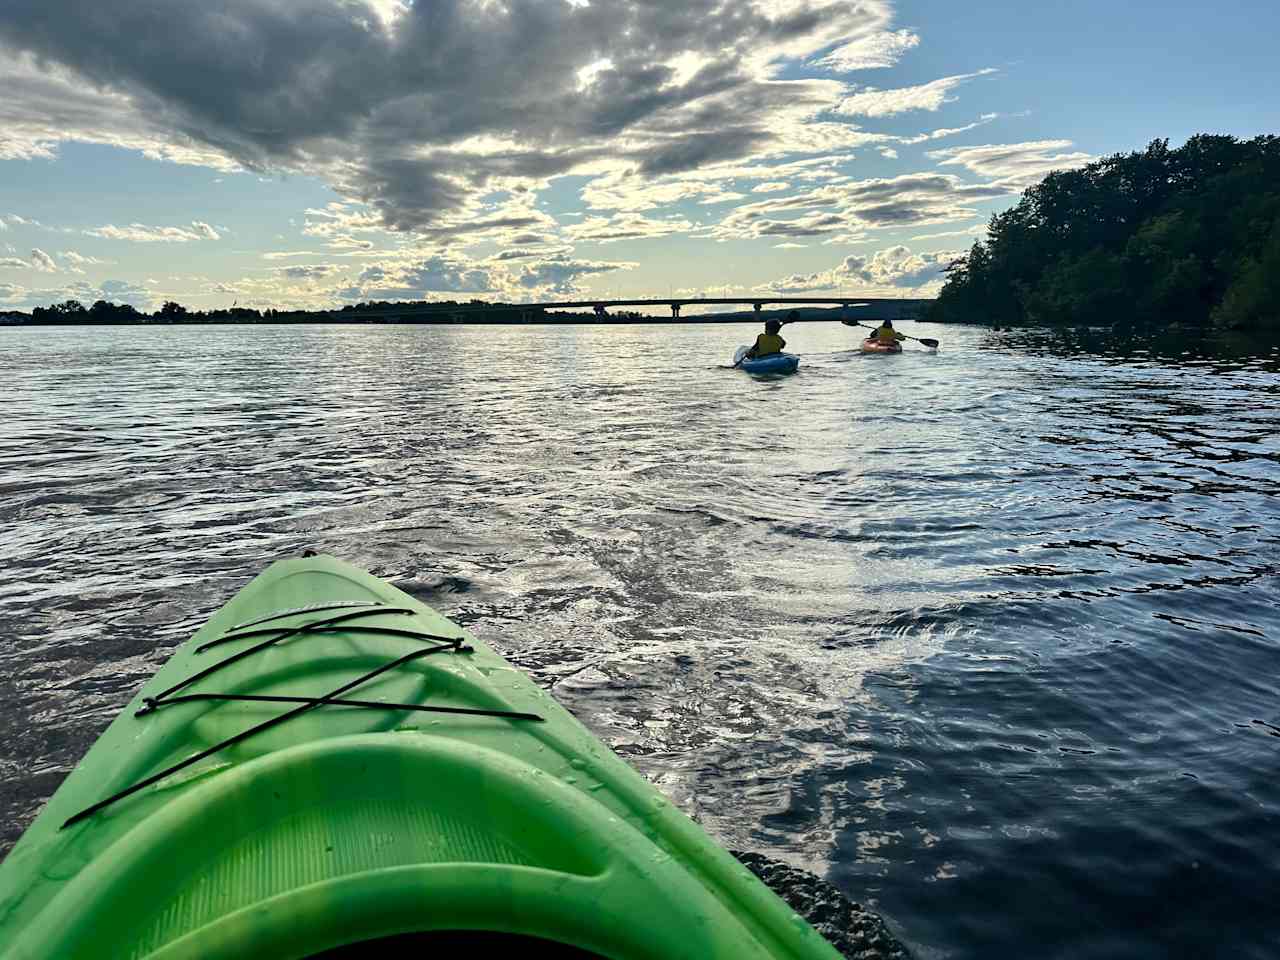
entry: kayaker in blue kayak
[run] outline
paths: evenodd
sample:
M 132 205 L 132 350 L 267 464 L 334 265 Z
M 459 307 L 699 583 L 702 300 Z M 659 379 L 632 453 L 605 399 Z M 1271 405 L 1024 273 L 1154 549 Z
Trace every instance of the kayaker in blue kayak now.
M 753 359 L 779 353 L 785 348 L 786 342 L 778 333 L 782 324 L 779 320 L 772 318 L 765 321 L 765 332 L 759 335 L 754 344 L 744 357 L 748 359 Z M 792 316 L 796 315 L 793 310 Z
M 908 339 L 905 335 L 898 333 L 893 327 L 892 321 L 888 319 L 881 320 L 881 326 L 875 329 L 867 339 L 875 339 L 883 343 L 895 343 Z

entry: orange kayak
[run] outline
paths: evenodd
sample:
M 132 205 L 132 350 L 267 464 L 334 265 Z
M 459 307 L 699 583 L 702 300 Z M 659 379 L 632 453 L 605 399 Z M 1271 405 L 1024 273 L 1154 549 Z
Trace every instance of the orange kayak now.
M 896 342 L 882 342 L 874 338 L 865 339 L 861 344 L 861 352 L 866 353 L 901 353 L 902 349 L 901 344 Z

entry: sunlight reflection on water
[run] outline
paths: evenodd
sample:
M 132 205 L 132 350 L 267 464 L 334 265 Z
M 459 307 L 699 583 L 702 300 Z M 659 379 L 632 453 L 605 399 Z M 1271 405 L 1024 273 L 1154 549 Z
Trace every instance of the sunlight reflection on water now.
M 830 875 L 855 897 L 875 902 L 909 943 L 947 955 L 1167 956 L 1174 950 L 1263 957 L 1273 934 L 1259 876 L 1273 875 L 1280 816 L 1271 782 L 1280 745 L 1274 690 L 1280 562 L 1280 356 L 1226 358 L 1199 347 L 1176 366 L 1145 346 L 1089 342 L 1089 335 L 930 328 L 943 350 L 864 358 L 846 328 L 810 323 L 787 337 L 804 361 L 793 378 L 757 378 L 723 368 L 750 327 L 311 327 L 4 330 L 0 366 L 11 397 L 0 431 L 0 587 L 3 840 L 5 849 L 138 685 L 214 610 L 271 560 L 316 547 L 373 570 L 469 627 L 525 669 L 727 846 L 760 851 Z

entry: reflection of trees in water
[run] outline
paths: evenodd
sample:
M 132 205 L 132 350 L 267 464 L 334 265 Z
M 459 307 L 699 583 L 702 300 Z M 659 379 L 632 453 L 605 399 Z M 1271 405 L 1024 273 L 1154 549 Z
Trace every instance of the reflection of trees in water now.
M 978 349 L 1012 351 L 1035 356 L 1078 359 L 1094 358 L 1102 362 L 1135 363 L 1165 362 L 1209 367 L 1215 372 L 1280 372 L 1280 338 L 1265 332 L 1227 331 L 1208 334 L 1198 330 L 1167 329 L 1152 331 L 1095 326 L 1081 327 L 1038 327 L 1009 327 L 992 333 L 979 344 Z

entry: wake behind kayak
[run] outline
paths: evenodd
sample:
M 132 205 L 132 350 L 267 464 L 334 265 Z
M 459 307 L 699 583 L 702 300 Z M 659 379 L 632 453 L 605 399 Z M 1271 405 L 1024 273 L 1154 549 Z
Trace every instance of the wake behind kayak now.
M 838 958 L 838 952 L 525 675 L 451 622 L 396 588 L 329 556 L 277 562 L 241 591 L 174 654 L 95 744 L 0 866 L 0 955 L 15 960 L 102 958 L 304 958 L 390 945 L 511 948 L 536 956 L 634 958 Z

